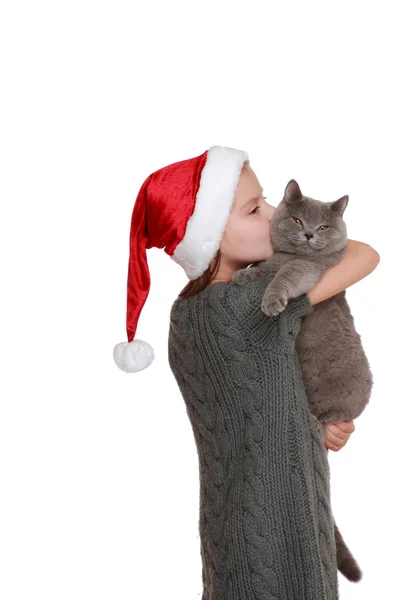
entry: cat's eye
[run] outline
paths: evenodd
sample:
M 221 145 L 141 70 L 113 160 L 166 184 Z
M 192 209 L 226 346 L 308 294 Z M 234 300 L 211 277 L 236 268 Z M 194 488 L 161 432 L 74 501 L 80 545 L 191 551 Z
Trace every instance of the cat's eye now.
M 329 228 L 329 226 L 321 226 L 317 229 L 321 230 L 325 230 Z
M 292 218 L 297 224 L 302 225 L 302 221 L 299 219 L 295 217 L 292 217 Z

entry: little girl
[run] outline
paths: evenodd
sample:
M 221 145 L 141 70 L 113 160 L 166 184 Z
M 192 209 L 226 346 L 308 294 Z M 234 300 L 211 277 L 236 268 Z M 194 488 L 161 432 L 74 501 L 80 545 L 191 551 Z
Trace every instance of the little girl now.
M 213 146 L 199 156 L 174 163 L 152 173 L 141 186 L 132 214 L 128 276 L 127 340 L 114 347 L 114 361 L 125 372 L 135 372 L 148 367 L 154 359 L 154 351 L 147 342 L 134 338 L 140 313 L 149 292 L 150 279 L 145 250 L 155 246 L 162 249 L 182 267 L 190 280 L 172 305 L 168 345 L 169 364 L 182 394 L 193 431 L 199 459 L 200 502 L 199 526 L 203 587 L 202 600 L 334 600 L 338 597 L 336 553 L 330 498 L 329 463 L 308 405 L 294 343 L 303 317 L 311 312 L 314 304 L 336 294 L 371 273 L 379 261 L 379 254 L 367 244 L 349 240 L 344 258 L 326 273 L 312 290 L 289 301 L 280 315 L 269 317 L 260 308 L 269 273 L 241 287 L 231 281 L 235 271 L 268 258 L 273 252 L 268 227 L 274 210 L 265 200 L 262 189 L 252 169 L 246 152 L 229 147 Z M 343 446 L 354 429 L 354 423 L 334 423 L 325 441 L 326 448 L 337 449 Z

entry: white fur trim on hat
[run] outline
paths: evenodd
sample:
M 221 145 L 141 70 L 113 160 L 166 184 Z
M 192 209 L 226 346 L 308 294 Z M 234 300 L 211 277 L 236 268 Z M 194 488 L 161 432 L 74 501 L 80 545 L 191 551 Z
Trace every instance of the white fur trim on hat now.
M 116 345 L 113 352 L 114 361 L 120 369 L 128 373 L 134 373 L 146 368 L 154 361 L 154 352 L 152 347 L 147 342 L 137 339 L 135 339 L 130 342 L 121 342 Z
M 233 148 L 220 146 L 213 146 L 208 149 L 207 158 L 200 177 L 200 183 L 196 198 L 194 212 L 188 220 L 184 237 L 176 247 L 171 258 L 183 267 L 189 279 L 197 279 L 209 266 L 219 247 L 228 220 L 238 184 L 243 163 L 249 159 L 247 152 Z

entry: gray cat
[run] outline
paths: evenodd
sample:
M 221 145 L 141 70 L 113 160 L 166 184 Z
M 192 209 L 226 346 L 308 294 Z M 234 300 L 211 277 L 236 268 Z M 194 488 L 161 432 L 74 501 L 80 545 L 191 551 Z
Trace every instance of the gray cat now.
M 348 194 L 333 202 L 324 202 L 303 195 L 297 182 L 293 179 L 287 184 L 283 198 L 274 212 L 271 223 L 271 236 L 274 254 L 266 260 L 235 272 L 231 280 L 240 285 L 245 284 L 267 271 L 277 273 L 270 282 L 262 299 L 261 308 L 266 315 L 276 315 L 283 311 L 289 299 L 294 298 L 311 290 L 326 271 L 340 261 L 344 254 L 347 241 L 347 228 L 342 216 L 349 200 Z M 373 383 L 372 373 L 361 343 L 361 339 L 354 326 L 354 321 L 343 290 L 334 296 L 314 305 L 312 313 L 305 316 L 296 339 L 296 346 L 311 414 L 316 418 L 321 440 L 326 436 L 326 423 L 336 421 L 349 421 L 358 417 L 365 408 L 369 400 Z M 335 534 L 338 569 L 351 581 L 359 581 L 363 574 L 343 539 L 335 522 Z

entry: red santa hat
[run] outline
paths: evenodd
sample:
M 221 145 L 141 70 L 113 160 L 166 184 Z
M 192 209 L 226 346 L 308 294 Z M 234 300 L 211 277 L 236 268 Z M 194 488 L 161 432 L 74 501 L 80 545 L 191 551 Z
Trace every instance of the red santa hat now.
M 177 263 L 182 266 L 189 279 L 196 279 L 206 270 L 218 250 L 230 213 L 243 164 L 249 158 L 246 152 L 238 149 L 214 145 L 200 155 L 168 165 L 150 174 L 140 188 L 132 213 L 130 233 L 130 253 L 128 267 L 126 328 L 128 341 L 116 344 L 113 354 L 115 362 L 121 370 L 131 373 L 146 369 L 154 360 L 154 349 L 145 341 L 134 338 L 140 314 L 149 293 L 150 275 L 145 250 L 154 247 L 162 248 Z

